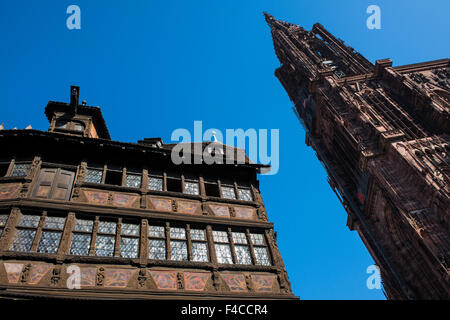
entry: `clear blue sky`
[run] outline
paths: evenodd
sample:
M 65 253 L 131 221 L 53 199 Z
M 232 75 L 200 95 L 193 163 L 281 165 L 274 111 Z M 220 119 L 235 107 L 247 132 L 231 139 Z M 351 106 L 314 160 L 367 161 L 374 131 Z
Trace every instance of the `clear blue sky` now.
M 411 1 L 352 0 L 334 1 L 285 0 L 170 1 L 96 1 L 88 0 L 22 1 L 2 0 L 0 4 L 0 86 L 1 106 L 0 121 L 8 128 L 25 128 L 29 123 L 36 129 L 47 130 L 48 124 L 43 112 L 48 100 L 68 101 L 70 84 L 81 86 L 80 98 L 95 106 L 100 105 L 113 139 L 130 142 L 146 137 L 161 137 L 169 143 L 172 131 L 177 128 L 192 129 L 194 120 L 202 120 L 204 128 L 280 129 L 280 169 L 278 175 L 261 177 L 261 189 L 270 219 L 278 232 L 279 246 L 290 276 L 294 293 L 304 299 L 384 299 L 382 291 L 366 289 L 366 269 L 373 262 L 356 233 L 346 228 L 346 214 L 326 182 L 326 174 L 310 148 L 304 145 L 304 132 L 291 110 L 291 102 L 273 73 L 279 65 L 275 55 L 269 30 L 262 15 L 263 11 L 310 29 L 316 21 L 374 62 L 376 59 L 389 58 L 397 65 L 447 58 L 450 50 L 448 16 L 450 5 L 448 0 Z M 380 5 L 382 14 L 382 30 L 366 29 L 366 7 L 372 4 Z M 66 25 L 66 7 L 76 3 L 81 9 L 81 30 L 67 30 Z

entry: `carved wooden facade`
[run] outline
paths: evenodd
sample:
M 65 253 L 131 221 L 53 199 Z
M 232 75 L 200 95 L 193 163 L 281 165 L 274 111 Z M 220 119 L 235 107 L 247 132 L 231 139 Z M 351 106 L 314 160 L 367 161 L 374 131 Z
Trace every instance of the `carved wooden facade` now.
M 71 104 L 50 101 L 45 110 L 50 123 L 49 132 L 34 130 L 0 130 L 0 144 L 2 152 L 0 165 L 0 297 L 40 297 L 96 299 L 215 298 L 295 299 L 277 245 L 273 224 L 269 222 L 258 187 L 257 174 L 262 166 L 248 161 L 239 165 L 213 164 L 174 165 L 171 160 L 172 145 L 165 145 L 159 138 L 147 139 L 134 143 L 124 143 L 111 140 L 99 108 L 78 103 L 79 87 L 71 87 Z
M 275 73 L 294 104 L 294 111 L 306 130 L 306 144 L 312 147 L 328 173 L 330 185 L 347 211 L 349 228 L 357 231 L 380 269 L 387 297 L 391 299 L 448 299 L 450 291 L 449 180 L 449 147 L 450 61 L 446 59 L 392 68 L 391 59 L 379 60 L 374 65 L 353 49 L 332 35 L 320 24 L 315 24 L 310 32 L 297 25 L 277 20 L 266 13 L 266 20 L 271 29 L 276 54 L 281 64 Z

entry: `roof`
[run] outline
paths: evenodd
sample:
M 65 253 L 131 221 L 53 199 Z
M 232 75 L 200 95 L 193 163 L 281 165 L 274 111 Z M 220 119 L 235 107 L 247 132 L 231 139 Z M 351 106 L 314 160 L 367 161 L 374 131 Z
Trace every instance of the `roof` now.
M 100 137 L 106 139 L 111 139 L 110 135 L 108 130 L 100 108 L 98 107 L 88 106 L 82 105 L 78 105 L 77 110 L 77 114 L 92 116 L 96 130 Z M 69 111 L 70 105 L 69 103 L 49 101 L 45 109 L 45 113 L 49 122 L 52 120 L 52 116 L 55 111 L 61 111 L 65 112 Z

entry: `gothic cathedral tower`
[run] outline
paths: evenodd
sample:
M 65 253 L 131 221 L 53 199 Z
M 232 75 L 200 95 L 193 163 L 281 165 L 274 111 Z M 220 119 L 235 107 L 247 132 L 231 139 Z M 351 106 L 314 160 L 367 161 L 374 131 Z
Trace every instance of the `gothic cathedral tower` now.
M 348 228 L 356 230 L 380 269 L 386 294 L 389 299 L 450 299 L 450 237 L 449 233 L 450 215 L 449 181 L 450 123 L 450 59 L 393 67 L 390 59 L 378 60 L 374 65 L 361 55 L 328 32 L 321 24 L 315 24 L 310 32 L 299 26 L 277 20 L 266 13 L 266 20 L 271 29 L 276 54 L 281 64 L 275 73 L 294 104 L 293 108 L 306 132 L 306 144 L 312 147 L 327 170 L 330 185 L 348 214 Z

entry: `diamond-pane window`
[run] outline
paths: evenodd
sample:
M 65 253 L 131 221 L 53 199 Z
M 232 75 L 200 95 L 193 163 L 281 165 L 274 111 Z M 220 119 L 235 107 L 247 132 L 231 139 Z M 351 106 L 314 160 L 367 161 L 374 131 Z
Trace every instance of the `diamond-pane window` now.
M 223 198 L 230 199 L 236 199 L 235 191 L 233 187 L 230 187 L 222 186 L 222 194 Z
M 195 182 L 185 182 L 185 193 L 187 194 L 198 195 L 199 193 L 199 184 Z
M 208 262 L 208 256 L 207 247 L 206 243 L 200 242 L 193 242 L 192 247 L 193 261 L 200 262 Z
M 65 222 L 65 218 L 63 217 L 47 217 L 45 223 L 45 228 L 48 229 L 53 229 L 62 230 L 64 227 Z
M 59 244 L 61 235 L 61 232 L 51 231 L 44 231 L 42 234 L 39 244 L 38 248 L 38 252 L 45 253 L 56 253 L 58 249 Z
M 115 241 L 115 237 L 113 236 L 98 235 L 96 241 L 96 243 L 95 252 L 97 256 L 113 256 L 114 252 Z
M 15 164 L 13 169 L 11 173 L 11 176 L 20 177 L 25 176 L 27 175 L 29 170 L 30 170 L 30 164 Z
M 214 229 L 213 234 L 213 236 L 214 242 L 227 243 L 229 242 L 228 236 L 227 232 L 223 231 L 215 231 Z
M 39 224 L 41 218 L 40 216 L 30 215 L 23 215 L 19 224 L 19 227 L 26 227 L 37 228 Z
M 77 231 L 92 232 L 94 221 L 92 220 L 88 220 L 76 219 L 76 222 L 74 230 Z
M 99 185 L 102 181 L 103 170 L 93 169 L 87 169 L 86 175 L 85 182 L 94 183 L 98 183 Z
M 118 225 L 114 222 L 103 221 L 99 221 L 98 226 L 98 232 L 100 233 L 111 234 L 115 234 L 116 232 L 116 225 Z
M 247 239 L 245 233 L 239 232 L 232 232 L 233 243 L 234 242 L 236 244 L 247 244 Z
M 236 245 L 235 248 L 237 260 L 238 265 L 239 264 L 252 264 L 252 261 L 250 251 L 248 246 L 238 245 Z
M 150 190 L 163 191 L 163 179 L 161 178 L 152 177 L 148 177 L 148 189 Z
M 187 247 L 186 241 L 172 241 L 170 242 L 171 248 L 171 260 L 182 261 L 186 261 L 188 260 L 188 256 Z
M 205 231 L 201 229 L 191 229 L 190 231 L 191 239 L 194 240 L 205 240 Z
M 127 174 L 126 177 L 126 181 L 125 183 L 127 187 L 140 188 L 141 186 L 141 179 L 142 181 L 141 175 L 133 174 Z
M 177 228 L 171 227 L 170 230 L 170 238 L 173 239 L 186 239 L 186 233 L 184 228 Z
M 71 255 L 75 255 L 88 256 L 91 242 L 91 236 L 90 234 L 78 233 L 74 233 L 72 240 L 71 248 L 70 253 Z
M 4 227 L 6 224 L 8 217 L 8 215 L 0 215 L 0 227 Z
M 139 244 L 139 239 L 137 238 L 125 237 L 121 237 L 120 250 L 121 257 L 130 258 L 137 258 L 138 254 Z
M 263 265 L 268 266 L 270 265 L 270 261 L 268 256 L 267 249 L 264 247 L 254 247 L 255 254 L 257 262 L 256 260 L 256 264 L 259 265 Z
M 251 201 L 253 201 L 252 195 L 250 190 L 248 189 L 242 189 L 240 188 L 238 189 L 239 195 L 240 200 Z
M 261 234 L 251 234 L 250 236 L 253 244 L 256 245 L 265 245 L 263 235 Z
M 149 235 L 150 237 L 161 238 L 165 238 L 165 228 L 161 226 L 149 226 Z
M 231 248 L 230 250 L 230 245 L 226 244 L 215 244 L 216 254 L 218 263 L 225 264 L 231 264 L 233 263 L 232 259 Z
M 19 229 L 16 234 L 11 245 L 11 250 L 14 251 L 29 252 L 31 249 L 36 232 L 36 230 L 24 229 Z
M 121 233 L 122 235 L 139 236 L 140 225 L 136 224 L 122 223 Z
M 149 255 L 150 259 L 161 260 L 165 260 L 166 258 L 166 244 L 165 240 L 160 240 L 150 239 L 149 242 Z

